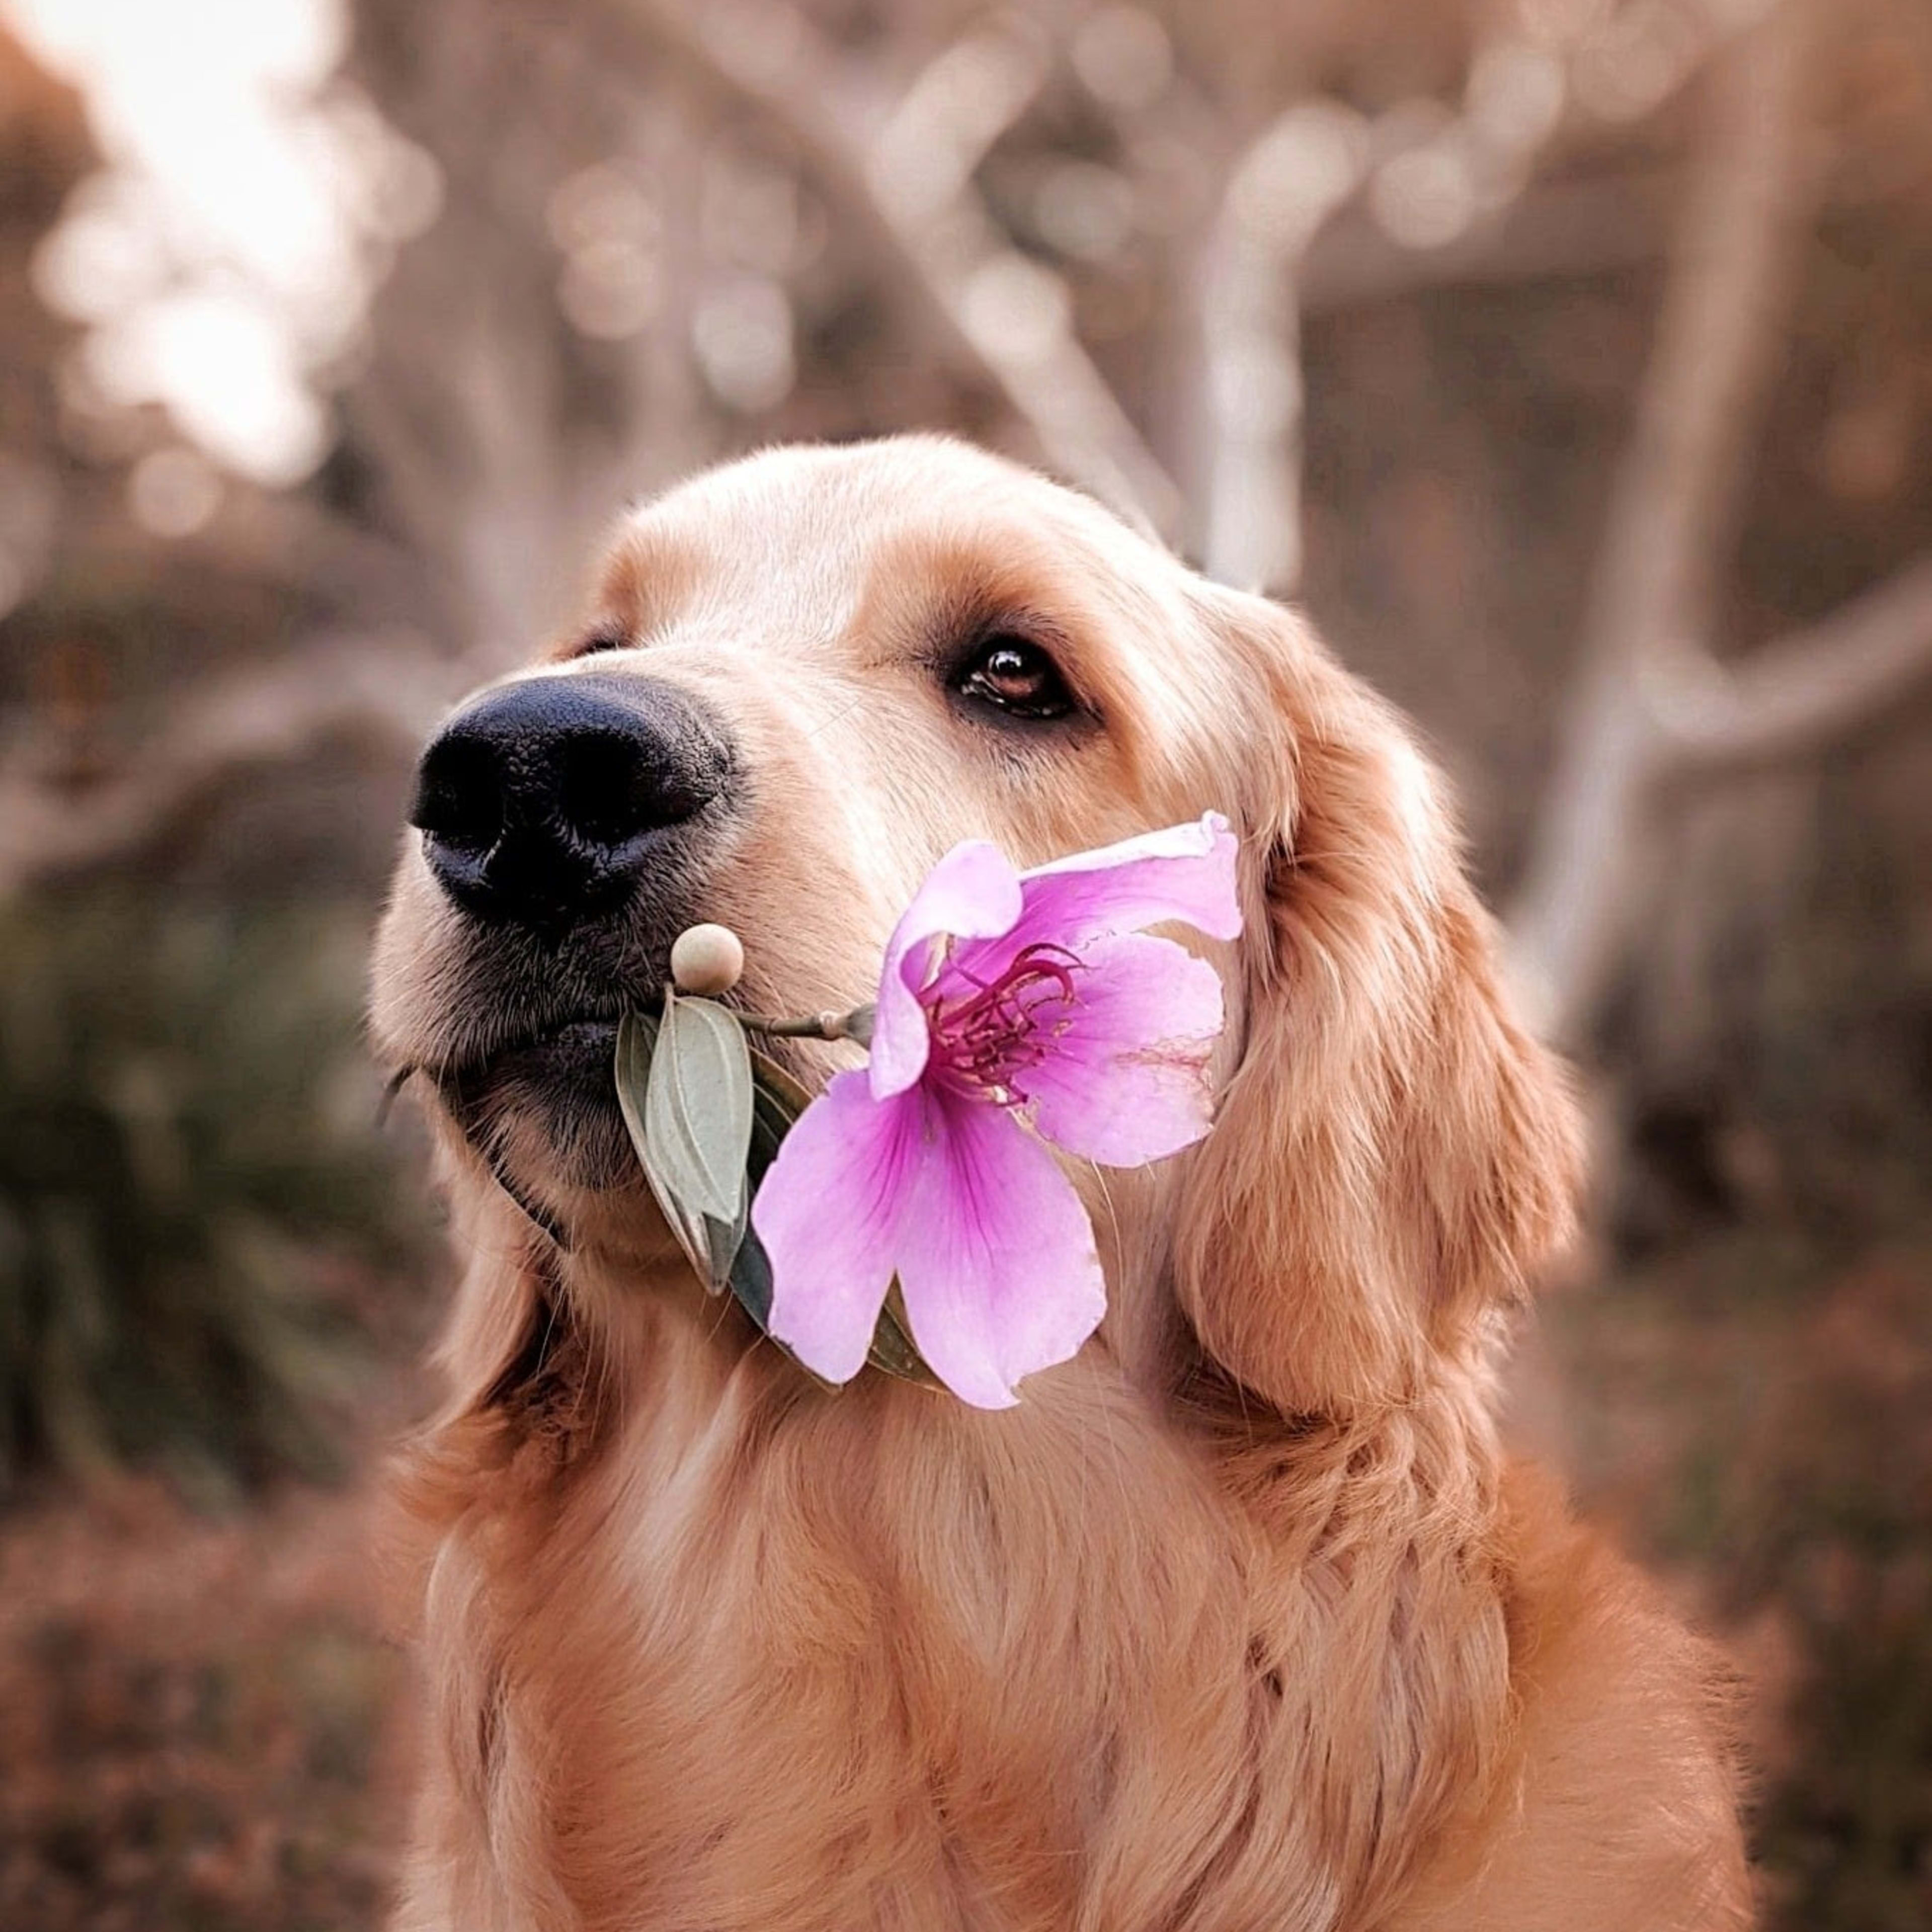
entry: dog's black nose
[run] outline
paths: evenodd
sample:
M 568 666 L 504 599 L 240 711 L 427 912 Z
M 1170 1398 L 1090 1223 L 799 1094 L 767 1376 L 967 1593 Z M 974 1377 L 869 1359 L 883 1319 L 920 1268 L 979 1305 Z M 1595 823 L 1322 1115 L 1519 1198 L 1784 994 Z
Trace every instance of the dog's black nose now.
M 424 832 L 426 858 L 445 890 L 471 914 L 555 932 L 617 909 L 627 902 L 668 830 L 688 821 L 724 792 L 731 765 L 728 744 L 693 699 L 662 682 L 582 674 L 522 680 L 485 694 L 453 716 L 423 754 L 411 822 Z

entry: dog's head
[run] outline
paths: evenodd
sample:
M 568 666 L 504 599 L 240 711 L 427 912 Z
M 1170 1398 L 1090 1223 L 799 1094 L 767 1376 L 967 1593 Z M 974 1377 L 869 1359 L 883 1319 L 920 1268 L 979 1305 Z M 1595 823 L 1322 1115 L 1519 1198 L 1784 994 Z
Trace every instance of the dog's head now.
M 1220 809 L 1241 833 L 1246 936 L 1219 952 L 1230 997 L 1220 1123 L 1203 1146 L 1142 1174 L 1076 1177 L 1097 1210 L 1124 1351 L 1138 1361 L 1178 1332 L 1246 1389 L 1287 1408 L 1329 1407 L 1400 1396 L 1435 1349 L 1454 1346 L 1566 1229 L 1576 1162 L 1572 1113 L 1553 1068 L 1512 1024 L 1499 999 L 1489 926 L 1468 891 L 1435 782 L 1401 726 L 1278 606 L 1212 587 L 1084 499 L 958 444 L 914 438 L 856 448 L 774 451 L 700 478 L 631 518 L 616 534 L 587 621 L 555 650 L 460 707 L 424 754 L 412 833 L 378 944 L 374 1025 L 385 1056 L 428 1075 L 483 1186 L 488 1171 L 577 1241 L 634 1246 L 662 1240 L 616 1109 L 610 1067 L 617 1016 L 656 997 L 676 934 L 700 920 L 730 925 L 746 942 L 746 1004 L 768 1012 L 844 1009 L 870 998 L 890 926 L 933 860 L 962 838 L 989 837 L 1024 866 Z

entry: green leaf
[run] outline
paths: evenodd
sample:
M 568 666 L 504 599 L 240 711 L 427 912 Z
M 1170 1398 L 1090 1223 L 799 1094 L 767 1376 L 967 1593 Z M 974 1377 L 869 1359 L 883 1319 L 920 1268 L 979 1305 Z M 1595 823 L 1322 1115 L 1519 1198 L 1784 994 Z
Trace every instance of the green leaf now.
M 752 1048 L 749 1055 L 754 1079 L 754 1100 L 760 1104 L 759 1113 L 771 1129 L 770 1150 L 761 1166 L 757 1165 L 756 1135 L 754 1148 L 754 1179 L 762 1179 L 764 1170 L 776 1155 L 777 1144 L 810 1104 L 812 1097 L 793 1076 L 762 1053 Z
M 669 1228 L 694 1269 L 712 1292 L 717 1292 L 712 1225 L 702 1214 L 692 1213 L 668 1186 L 650 1144 L 646 1122 L 649 1076 L 660 1034 L 659 1022 L 654 1016 L 628 1012 L 619 1022 L 614 1072 L 620 1111 L 650 1187 Z
M 926 1364 L 913 1340 L 901 1292 L 896 1278 L 890 1289 L 878 1319 L 867 1360 L 873 1365 L 901 1379 L 937 1389 L 945 1386 Z
M 703 1218 L 707 1244 L 706 1267 L 700 1270 L 710 1294 L 721 1294 L 728 1285 L 730 1270 L 748 1234 L 749 1187 L 742 1191 L 738 1213 L 731 1222 L 724 1224 L 707 1216 Z
M 742 1028 L 734 1015 L 710 1000 L 678 998 L 667 988 L 664 1010 L 650 1066 L 644 1108 L 647 1166 L 655 1166 L 665 1190 L 688 1212 L 732 1227 L 744 1211 L 747 1190 L 746 1164 L 753 1114 L 752 1084 L 748 1052 Z
M 690 1172 L 700 1157 L 684 1137 L 692 1130 L 688 1119 L 653 1113 L 653 1094 L 661 1110 L 676 1098 L 665 1042 L 667 1026 L 686 1025 L 670 1016 L 711 1006 L 709 1001 L 667 997 L 667 1022 L 646 1015 L 629 1013 L 620 1022 L 615 1076 L 620 1109 L 646 1178 L 674 1235 L 712 1293 L 729 1290 L 759 1328 L 789 1356 L 792 1352 L 769 1333 L 773 1284 L 769 1257 L 748 1219 L 749 1199 L 776 1159 L 784 1138 L 813 1097 L 785 1070 L 748 1047 L 734 1017 L 720 1008 L 744 1056 L 746 1093 L 735 1212 L 728 1221 L 692 1202 Z M 880 1316 L 868 1360 L 884 1372 L 933 1388 L 943 1387 L 921 1359 L 910 1334 L 901 1295 L 896 1283 Z M 697 1082 L 730 1076 L 706 1071 L 714 1043 L 707 1036 L 680 1063 L 677 1071 Z M 829 1392 L 837 1388 L 800 1364 L 800 1369 Z M 710 1131 L 713 1120 L 700 1123 L 697 1131 Z M 667 1141 L 675 1148 L 668 1160 L 664 1150 Z
M 753 1114 L 746 1162 L 749 1191 L 754 1191 L 770 1168 L 787 1132 L 810 1102 L 810 1096 L 790 1076 L 764 1056 L 752 1050 L 750 1058 L 753 1087 Z M 760 1330 L 768 1333 L 772 1285 L 769 1258 L 754 1230 L 748 1228 L 728 1272 L 728 1286 Z

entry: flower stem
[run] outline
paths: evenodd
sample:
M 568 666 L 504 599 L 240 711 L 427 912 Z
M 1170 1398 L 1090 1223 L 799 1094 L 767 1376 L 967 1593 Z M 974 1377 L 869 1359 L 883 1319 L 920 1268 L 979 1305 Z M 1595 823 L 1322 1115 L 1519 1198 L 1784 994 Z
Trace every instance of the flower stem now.
M 870 1044 L 874 1010 L 869 1004 L 846 1012 L 829 1011 L 796 1018 L 779 1018 L 740 1011 L 735 1016 L 749 1030 L 771 1036 L 813 1038 L 830 1041 L 850 1040 L 867 1046 Z

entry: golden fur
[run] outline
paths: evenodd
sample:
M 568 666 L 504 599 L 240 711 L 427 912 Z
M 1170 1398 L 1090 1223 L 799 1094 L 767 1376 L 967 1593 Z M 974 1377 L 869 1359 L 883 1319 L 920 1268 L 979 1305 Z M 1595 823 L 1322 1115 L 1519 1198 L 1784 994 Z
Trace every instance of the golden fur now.
M 1112 1307 L 1095 1341 L 993 1414 L 872 1374 L 828 1396 L 692 1281 L 638 1187 L 588 1182 L 541 1126 L 508 1112 L 491 1125 L 499 1162 L 571 1242 L 554 1248 L 443 1118 L 447 1181 L 469 1264 L 444 1350 L 449 1402 L 413 1452 L 405 1486 L 428 1550 L 422 1651 L 434 1716 L 430 1765 L 397 1924 L 406 1932 L 1604 1932 L 1741 1927 L 1749 1897 L 1714 1660 L 1496 1442 L 1494 1379 L 1509 1310 L 1571 1223 L 1578 1132 L 1559 1072 L 1513 1022 L 1435 781 L 1402 726 L 1280 608 L 1211 586 L 1078 497 L 957 444 L 916 438 L 849 449 L 776 451 L 697 479 L 617 532 L 592 614 L 599 672 L 669 680 L 728 719 L 753 787 L 751 809 L 706 867 L 701 908 L 746 937 L 749 1004 L 801 1012 L 865 998 L 894 913 L 940 851 L 980 834 L 1027 863 L 1220 808 L 1241 832 L 1247 933 L 1215 957 L 1231 992 L 1220 1124 L 1202 1147 L 1148 1171 L 1075 1176 L 1096 1214 Z M 375 1033 L 394 1064 L 433 1069 L 490 1048 L 509 1024 L 481 995 L 491 970 L 410 851 L 377 950 Z M 934 669 L 934 650 L 989 614 L 1050 639 L 1100 727 L 1040 742 L 962 718 Z M 793 1065 L 820 1078 L 850 1050 L 811 1047 Z

